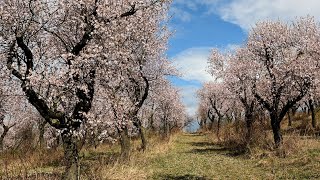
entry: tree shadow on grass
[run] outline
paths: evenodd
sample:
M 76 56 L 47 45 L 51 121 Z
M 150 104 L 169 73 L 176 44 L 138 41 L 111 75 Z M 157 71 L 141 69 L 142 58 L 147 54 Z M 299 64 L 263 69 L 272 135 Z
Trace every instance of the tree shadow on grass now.
M 194 143 L 189 143 L 196 147 L 196 148 L 193 149 L 187 152 L 187 153 L 200 154 L 220 154 L 225 155 L 231 157 L 235 157 L 240 156 L 246 154 L 246 149 L 242 148 L 238 148 L 224 147 L 220 145 L 214 143 L 204 142 L 198 142 Z
M 157 177 L 157 179 L 164 180 L 210 180 L 212 179 L 203 176 L 189 175 L 191 174 L 183 175 L 172 175 L 169 174 L 165 175 L 161 175 Z
M 187 143 L 193 146 L 201 147 L 208 146 L 213 146 L 217 145 L 217 144 L 210 142 L 189 142 L 191 143 Z
M 204 149 L 195 148 L 188 152 L 188 153 L 199 154 L 220 154 L 225 155 L 231 157 L 235 157 L 240 156 L 246 154 L 246 150 L 242 149 L 223 148 L 202 148 Z
M 204 136 L 204 134 L 196 133 L 186 133 L 188 134 L 184 134 L 184 136 Z

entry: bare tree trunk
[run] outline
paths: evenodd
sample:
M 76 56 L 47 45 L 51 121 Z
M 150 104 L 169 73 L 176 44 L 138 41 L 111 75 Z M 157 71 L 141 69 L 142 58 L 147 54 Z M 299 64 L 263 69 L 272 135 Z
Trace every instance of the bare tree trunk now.
M 65 180 L 79 180 L 80 178 L 80 171 L 79 158 L 77 146 L 76 141 L 70 132 L 65 132 L 67 133 L 62 134 L 63 146 L 64 150 L 65 162 L 66 168 L 65 166 L 65 171 L 62 176 L 62 179 Z
M 149 127 L 153 132 L 155 130 L 154 123 L 154 114 L 153 112 L 149 118 Z
M 280 125 L 280 122 L 276 116 L 272 115 L 271 118 L 271 124 L 273 132 L 274 138 L 274 140 L 276 148 L 279 148 L 282 143 L 282 137 Z
M 46 121 L 41 119 L 42 120 L 39 120 L 38 128 L 39 132 L 39 144 L 41 149 L 43 149 L 45 146 L 44 134 L 45 132 L 45 126 L 47 122 Z
M 3 140 L 4 142 L 4 138 L 3 133 L 0 138 L 0 152 L 3 151 L 4 147 Z
M 247 129 L 246 138 L 246 142 L 248 145 L 251 141 L 252 135 L 252 130 L 253 118 L 253 114 L 250 112 L 246 112 L 245 118 L 246 118 L 245 120 Z
M 290 109 L 287 113 L 288 119 L 288 126 L 291 127 L 292 125 L 292 121 L 290 113 Z
M 4 143 L 3 142 L 5 137 L 8 133 L 8 131 L 9 131 L 11 127 L 12 127 L 14 126 L 9 127 L 3 124 L 2 123 L 3 131 L 3 132 L 0 137 L 0 151 L 3 151 L 4 147 Z
M 282 101 L 278 98 L 281 96 L 279 96 L 272 101 L 274 101 L 273 104 L 271 104 L 263 99 L 260 95 L 256 94 L 255 95 L 255 96 L 260 103 L 268 110 L 271 122 L 272 130 L 273 130 L 274 140 L 276 148 L 278 148 L 281 146 L 282 142 L 281 126 L 281 122 L 284 118 L 286 114 L 290 111 L 291 108 L 295 106 L 295 104 L 301 100 L 304 96 L 305 95 L 304 93 L 306 92 L 304 92 L 292 100 L 288 100 L 288 101 L 284 103 L 283 107 L 280 110 L 279 107 L 279 102 L 281 102 Z
M 214 121 L 211 121 L 211 123 L 209 129 L 210 130 L 212 131 L 214 128 Z
M 309 108 L 311 112 L 312 122 L 312 127 L 315 128 L 317 127 L 317 123 L 315 115 L 315 112 L 314 103 L 312 99 L 309 99 Z
M 166 116 L 163 118 L 163 131 L 162 138 L 165 140 L 169 140 L 170 136 L 170 130 L 169 123 Z
M 120 134 L 120 138 L 121 152 L 121 156 L 122 160 L 129 160 L 130 157 L 131 145 L 128 129 L 126 126 L 123 131 Z
M 86 143 L 87 137 L 88 139 L 87 130 L 85 130 L 85 134 L 84 135 L 81 139 L 77 141 L 77 146 L 79 150 L 79 151 L 83 148 Z
M 219 116 L 218 118 L 217 127 L 217 136 L 219 142 L 220 140 L 220 131 L 221 121 L 222 117 Z
M 206 128 L 205 128 L 206 126 L 205 120 L 201 118 L 200 120 L 200 123 L 199 123 L 200 129 L 205 130 Z M 198 120 L 198 119 L 197 119 Z M 199 122 L 199 121 L 198 121 Z
M 141 148 L 144 152 L 147 148 L 147 145 L 148 143 L 146 139 L 146 132 L 144 127 L 141 127 L 140 130 L 140 136 L 142 145 L 141 143 Z
M 242 116 L 238 114 L 240 113 L 236 113 L 235 122 L 234 121 L 236 132 L 237 133 L 239 133 L 240 127 L 239 128 L 240 122 L 240 116 Z
M 210 114 L 208 114 L 208 116 L 208 117 L 211 123 L 209 129 L 210 130 L 212 131 L 214 128 L 214 123 L 215 117 L 212 113 L 210 117 Z
M 138 128 L 141 141 L 141 148 L 144 152 L 146 150 L 147 146 L 147 141 L 145 135 L 146 137 L 145 129 L 142 125 L 141 121 L 139 120 L 141 119 L 136 118 L 134 125 Z

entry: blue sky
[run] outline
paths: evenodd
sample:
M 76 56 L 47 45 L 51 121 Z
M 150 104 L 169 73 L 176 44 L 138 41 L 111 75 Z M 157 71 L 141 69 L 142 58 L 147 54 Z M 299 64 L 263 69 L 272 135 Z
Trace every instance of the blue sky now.
M 257 21 L 266 20 L 275 20 L 292 21 L 297 17 L 311 15 L 320 21 L 320 13 L 319 9 L 320 5 L 320 0 L 174 0 L 170 12 L 172 18 L 169 25 L 171 30 L 175 32 L 169 43 L 168 55 L 170 59 L 177 68 L 184 75 L 181 77 L 170 77 L 173 84 L 181 89 L 181 93 L 189 115 L 195 115 L 198 103 L 196 96 L 196 91 L 200 88 L 203 83 L 214 79 L 206 72 L 208 57 L 212 48 L 218 48 L 222 50 L 231 50 L 241 45 L 246 39 L 247 34 Z

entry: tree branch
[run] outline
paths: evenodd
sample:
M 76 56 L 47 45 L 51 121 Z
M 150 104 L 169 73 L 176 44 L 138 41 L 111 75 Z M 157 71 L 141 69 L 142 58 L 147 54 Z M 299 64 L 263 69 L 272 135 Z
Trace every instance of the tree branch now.
M 28 46 L 24 43 L 23 38 L 21 35 L 20 37 L 16 37 L 16 39 L 18 47 L 19 47 L 23 50 L 24 54 L 25 55 L 27 60 L 26 63 L 27 68 L 26 70 L 26 74 L 24 75 L 28 76 L 31 70 L 32 72 L 33 68 L 33 56 L 32 52 Z

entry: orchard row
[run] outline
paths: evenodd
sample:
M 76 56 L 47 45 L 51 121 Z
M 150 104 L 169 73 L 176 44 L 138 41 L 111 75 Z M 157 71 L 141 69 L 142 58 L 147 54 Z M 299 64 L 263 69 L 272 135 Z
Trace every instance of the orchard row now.
M 301 111 L 306 105 L 312 114 L 312 126 L 316 129 L 315 108 L 319 101 L 320 95 L 320 27 L 313 17 L 306 17 L 297 19 L 291 23 L 286 23 L 279 21 L 268 21 L 257 23 L 255 27 L 249 32 L 246 42 L 234 52 L 221 53 L 217 49 L 213 50 L 209 59 L 209 72 L 216 78 L 215 82 L 206 83 L 198 93 L 200 100 L 200 104 L 198 114 L 201 118 L 202 124 L 209 120 L 218 122 L 218 133 L 222 120 L 241 120 L 246 123 L 247 132 L 244 138 L 250 143 L 253 122 L 259 117 L 267 115 L 271 125 L 276 147 L 278 147 L 282 144 L 281 123 L 287 114 L 290 120 L 290 111 Z
M 105 141 L 120 141 L 123 157 L 129 156 L 130 148 L 130 141 L 129 136 L 140 136 L 143 142 L 142 149 L 145 149 L 147 145 L 144 132 L 146 128 L 167 138 L 173 130 L 183 128 L 185 119 L 185 109 L 180 100 L 179 91 L 172 86 L 164 76 L 177 74 L 176 70 L 171 66 L 165 54 L 169 33 L 167 29 L 167 12 L 171 1 L 163 0 L 130 0 L 126 1 L 78 0 L 42 0 L 38 1 L 22 0 L 1 0 L 0 5 L 0 82 L 1 86 L 0 97 L 1 125 L 3 129 L 0 141 L 1 149 L 9 149 L 20 144 L 16 141 L 20 131 L 27 127 L 38 127 L 39 141 L 42 146 L 54 146 L 55 138 L 61 136 L 65 153 L 66 169 L 63 179 L 77 179 L 79 162 L 79 142 L 95 145 Z

